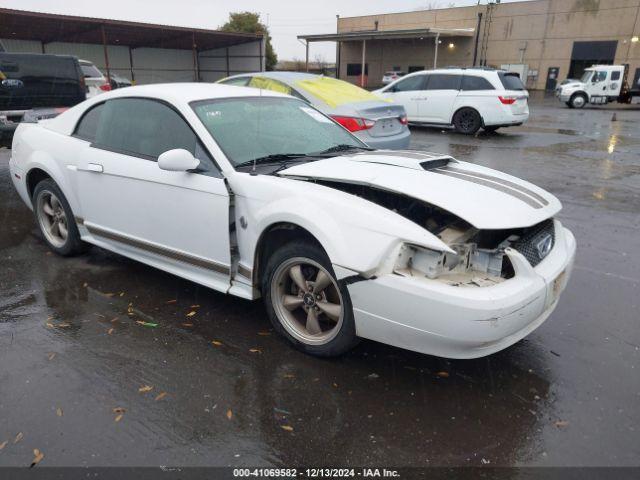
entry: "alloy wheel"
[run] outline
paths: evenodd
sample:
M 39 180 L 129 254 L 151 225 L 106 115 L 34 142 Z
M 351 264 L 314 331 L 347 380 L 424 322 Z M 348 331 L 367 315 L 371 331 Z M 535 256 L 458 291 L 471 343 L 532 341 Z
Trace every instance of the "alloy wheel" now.
M 37 216 L 42 231 L 46 238 L 54 247 L 59 248 L 63 247 L 67 241 L 69 233 L 68 230 L 68 223 L 64 207 L 56 195 L 49 191 L 45 190 L 38 195 L 37 204 Z
M 330 273 L 321 265 L 317 262 L 308 258 L 297 257 L 289 259 L 281 264 L 274 273 L 271 288 L 271 296 L 275 312 L 282 325 L 294 338 L 308 345 L 314 345 L 325 344 L 337 336 L 343 323 L 344 312 L 343 299 L 337 284 Z

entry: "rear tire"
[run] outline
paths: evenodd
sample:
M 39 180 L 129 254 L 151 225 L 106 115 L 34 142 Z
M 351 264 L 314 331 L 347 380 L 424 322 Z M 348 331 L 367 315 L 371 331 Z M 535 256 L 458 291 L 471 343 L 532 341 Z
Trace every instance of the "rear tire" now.
M 586 104 L 588 100 L 585 94 L 583 93 L 576 93 L 574 94 L 573 94 L 569 101 L 571 108 L 575 108 L 579 109 L 583 108 Z
M 482 119 L 479 113 L 475 110 L 471 108 L 463 108 L 456 112 L 453 119 L 453 126 L 458 133 L 469 135 L 475 134 L 482 126 Z
M 75 218 L 66 198 L 55 182 L 49 178 L 38 183 L 33 191 L 32 203 L 36 220 L 45 241 L 49 248 L 61 256 L 73 256 L 85 252 L 89 246 L 80 238 Z
M 313 244 L 296 241 L 280 247 L 268 260 L 262 282 L 262 292 L 267 312 L 275 330 L 299 350 L 315 356 L 330 357 L 341 355 L 353 348 L 359 342 L 355 332 L 355 324 L 351 302 L 346 286 L 337 281 L 328 257 L 320 247 Z

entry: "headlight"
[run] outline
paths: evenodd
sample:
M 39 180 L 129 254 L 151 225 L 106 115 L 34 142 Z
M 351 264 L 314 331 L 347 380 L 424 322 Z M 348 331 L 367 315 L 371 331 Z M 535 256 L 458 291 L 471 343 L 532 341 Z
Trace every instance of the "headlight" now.
M 401 247 L 397 261 L 394 269 L 397 273 L 409 276 L 424 276 L 431 279 L 435 279 L 445 274 L 462 274 L 472 272 L 483 273 L 495 277 L 502 277 L 504 254 L 504 248 L 498 248 L 494 250 L 480 249 L 473 243 L 450 245 L 456 253 L 452 253 L 437 251 L 410 244 L 405 244 Z

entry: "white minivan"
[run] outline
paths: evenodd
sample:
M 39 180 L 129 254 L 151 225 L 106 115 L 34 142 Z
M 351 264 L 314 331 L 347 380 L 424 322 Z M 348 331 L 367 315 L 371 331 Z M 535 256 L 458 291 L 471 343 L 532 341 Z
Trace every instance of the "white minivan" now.
M 465 134 L 475 134 L 481 127 L 486 131 L 494 131 L 501 127 L 521 125 L 529 118 L 528 97 L 529 95 L 518 74 L 505 71 L 485 68 L 445 68 L 417 72 L 407 75 L 383 88 L 374 92 L 381 96 L 391 99 L 405 107 L 409 122 L 416 124 L 440 125 L 453 126 L 456 131 Z

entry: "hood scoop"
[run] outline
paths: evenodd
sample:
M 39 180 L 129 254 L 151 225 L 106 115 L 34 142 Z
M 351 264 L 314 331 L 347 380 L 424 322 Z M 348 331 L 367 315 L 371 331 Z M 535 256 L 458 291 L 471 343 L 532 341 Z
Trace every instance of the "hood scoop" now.
M 457 163 L 457 161 L 448 156 L 434 153 L 411 151 L 377 150 L 373 151 L 360 152 L 349 155 L 343 155 L 343 158 L 353 161 L 367 163 L 387 165 L 418 170 L 430 170 L 448 165 L 451 163 Z

